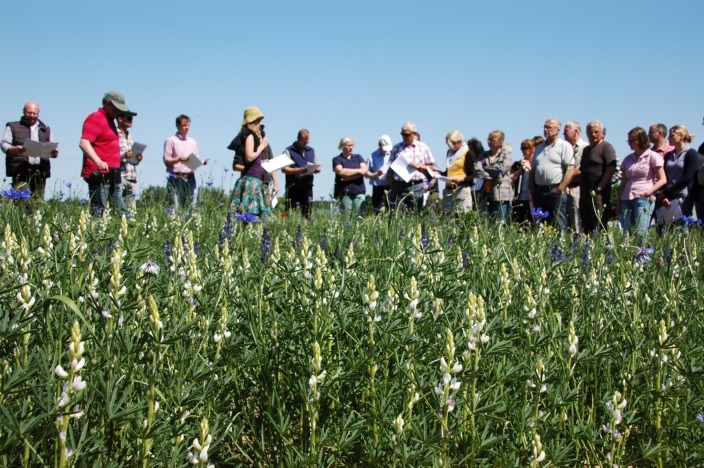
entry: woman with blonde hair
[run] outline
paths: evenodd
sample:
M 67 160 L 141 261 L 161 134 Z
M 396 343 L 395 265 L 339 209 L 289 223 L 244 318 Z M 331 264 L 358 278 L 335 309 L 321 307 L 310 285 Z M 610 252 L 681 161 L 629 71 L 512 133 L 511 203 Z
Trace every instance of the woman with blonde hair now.
M 333 169 L 335 173 L 334 197 L 340 200 L 343 211 L 353 210 L 359 214 L 363 214 L 365 209 L 365 190 L 364 178 L 367 173 L 367 166 L 361 155 L 353 153 L 355 141 L 350 137 L 346 136 L 341 138 L 337 148 L 341 150 L 341 154 L 333 158 Z
M 262 133 L 261 128 L 264 115 L 257 107 L 252 106 L 245 109 L 241 129 L 238 135 L 230 145 L 230 149 L 234 149 L 237 155 L 242 157 L 244 168 L 231 193 L 231 210 L 240 213 L 246 212 L 260 216 L 267 216 L 271 211 L 262 182 L 263 169 L 261 163 L 261 154 L 268 145 L 268 140 Z
M 658 195 L 658 207 L 670 208 L 673 203 L 678 203 L 682 199 L 680 209 L 676 214 L 676 218 L 680 215 L 691 216 L 693 205 L 692 197 L 689 190 L 692 184 L 694 176 L 700 166 L 700 157 L 697 151 L 689 146 L 696 136 L 690 133 L 684 125 L 676 125 L 669 130 L 668 142 L 675 148 L 664 156 L 664 166 L 667 182 Z
M 443 191 L 442 208 L 443 212 L 469 212 L 472 208 L 472 188 L 474 184 L 474 165 L 476 157 L 468 146 L 464 141 L 463 136 L 458 130 L 453 130 L 446 135 L 446 143 L 448 147 L 446 165 L 446 169 L 442 174 L 453 180 L 447 183 Z
M 508 174 L 513 158 L 512 149 L 510 145 L 504 143 L 505 134 L 498 129 L 489 134 L 487 142 L 490 149 L 480 155 L 475 165 L 475 176 L 484 180 L 479 196 L 479 209 L 502 222 L 508 215 L 510 204 L 513 197 L 513 184 Z

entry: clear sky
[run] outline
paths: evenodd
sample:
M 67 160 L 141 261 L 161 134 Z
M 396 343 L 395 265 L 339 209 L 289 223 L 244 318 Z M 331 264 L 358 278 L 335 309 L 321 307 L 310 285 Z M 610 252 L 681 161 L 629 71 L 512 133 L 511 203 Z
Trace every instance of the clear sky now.
M 140 186 L 164 185 L 163 141 L 175 132 L 175 117 L 183 112 L 192 118 L 190 135 L 198 141 L 201 156 L 212 158 L 213 164 L 199 169 L 199 184 L 208 177 L 230 189 L 234 183 L 231 168 L 233 153 L 225 148 L 238 131 L 245 107 L 255 105 L 264 112 L 267 135 L 276 155 L 293 142 L 298 129 L 307 128 L 323 170 L 315 181 L 315 197 L 329 195 L 333 184 L 331 159 L 338 154 L 337 141 L 346 134 L 356 139 L 355 152 L 368 157 L 383 133 L 400 142 L 400 126 L 412 120 L 442 166 L 447 148 L 443 139 L 452 128 L 485 141 L 490 130 L 501 129 L 518 157 L 520 140 L 542 133 L 542 125 L 548 117 L 579 121 L 602 120 L 621 160 L 628 154 L 627 131 L 657 122 L 685 125 L 698 136 L 693 144 L 698 146 L 704 136 L 704 64 L 704 1 L 594 0 L 586 2 L 544 1 L 298 1 L 294 2 L 188 1 L 2 1 L 3 24 L 0 30 L 0 119 L 18 120 L 25 101 L 36 100 L 41 106 L 40 119 L 50 125 L 61 152 L 53 163 L 49 191 L 65 190 L 64 182 L 72 181 L 74 196 L 86 191 L 80 172 L 82 157 L 78 147 L 83 119 L 99 107 L 105 91 L 122 91 L 131 109 L 138 112 L 132 132 L 135 140 L 149 145 L 139 169 Z

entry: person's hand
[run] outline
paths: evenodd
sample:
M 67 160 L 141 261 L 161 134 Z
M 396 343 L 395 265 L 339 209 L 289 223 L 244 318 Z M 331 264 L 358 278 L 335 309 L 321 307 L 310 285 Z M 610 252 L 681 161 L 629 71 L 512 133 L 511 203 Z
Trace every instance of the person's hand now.
M 562 194 L 562 190 L 559 186 L 553 190 L 553 193 L 557 195 L 561 195 Z
M 182 156 L 178 158 L 179 162 L 186 162 L 188 160 L 188 156 Z
M 268 147 L 268 140 L 266 136 L 264 136 L 261 140 L 259 148 L 263 148 L 262 149 L 266 148 L 267 145 Z
M 141 162 L 143 158 L 143 155 L 139 154 L 141 155 L 137 155 L 136 157 L 137 161 Z
M 207 165 L 209 163 L 210 159 L 211 158 L 206 158 L 208 159 L 203 160 L 203 165 Z
M 7 150 L 9 153 L 18 155 L 22 154 L 25 150 L 26 149 L 21 146 L 13 146 Z
M 305 174 L 307 169 L 305 168 L 307 167 L 301 167 L 303 168 L 298 168 L 297 173 L 300 174 Z
M 321 168 L 320 167 L 313 172 L 317 174 L 321 172 Z
M 524 159 L 525 160 L 521 160 L 520 163 L 522 167 L 525 171 L 530 171 L 531 169 L 531 167 L 530 162 Z
M 373 174 L 379 177 L 383 175 L 383 169 L 382 171 L 381 169 L 377 171 Z
M 667 198 L 663 198 L 662 201 L 663 206 L 667 207 L 665 208 L 670 208 L 671 206 L 671 202 Z
M 637 197 L 646 199 L 650 197 L 651 196 L 647 191 L 645 192 L 643 192 L 637 195 Z
M 129 150 L 125 152 L 125 159 L 129 159 L 132 158 L 133 154 L 131 150 Z
M 274 184 L 273 191 L 274 193 L 278 193 L 279 191 L 278 184 Z
M 426 183 L 424 183 L 423 186 L 423 191 L 428 191 L 430 189 L 430 185 Z
M 51 156 L 53 158 L 57 158 L 59 154 L 59 150 L 58 149 L 54 149 L 53 151 L 52 149 Z
M 96 164 L 98 168 L 101 172 L 105 172 L 109 170 L 109 167 L 107 163 L 101 160 L 100 161 L 96 163 Z

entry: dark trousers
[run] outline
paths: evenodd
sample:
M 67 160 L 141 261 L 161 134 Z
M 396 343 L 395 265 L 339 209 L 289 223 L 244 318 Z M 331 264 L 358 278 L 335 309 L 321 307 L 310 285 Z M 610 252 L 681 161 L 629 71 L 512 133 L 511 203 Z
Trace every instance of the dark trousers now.
M 550 213 L 544 222 L 549 223 L 554 223 L 561 231 L 565 231 L 567 227 L 567 200 L 565 191 L 559 195 L 555 194 L 549 187 L 536 186 L 536 190 L 533 194 L 534 207 Z
M 387 193 L 390 189 L 390 185 L 385 185 L 381 186 L 372 186 L 372 205 L 375 212 L 378 212 L 383 205 L 388 209 L 388 197 Z
M 125 206 L 121 194 L 121 174 L 119 166 L 118 168 L 111 168 L 106 174 L 96 170 L 88 178 L 84 179 L 87 183 L 91 207 L 94 215 L 99 216 L 104 212 L 106 205 L 106 199 L 108 194 L 110 195 L 113 208 L 120 210 L 121 214 L 125 214 Z
M 300 208 L 304 217 L 309 217 L 311 208 L 313 193 L 312 187 L 305 187 L 301 188 L 295 187 L 287 187 L 287 202 L 286 207 L 287 211 L 293 209 L 298 209 Z
M 46 179 L 41 171 L 38 170 L 34 171 L 30 170 L 29 172 L 12 178 L 12 188 L 18 191 L 30 190 L 32 192 L 30 200 L 24 203 L 27 212 L 30 213 L 37 208 L 38 202 L 44 202 L 45 193 Z
M 606 229 L 606 221 L 603 216 L 606 202 L 610 199 L 610 186 L 600 192 L 596 192 L 595 189 L 589 186 L 580 186 L 580 202 L 579 207 L 583 231 L 586 235 L 598 230 Z M 592 196 L 592 191 L 595 194 Z
M 530 200 L 519 200 L 513 203 L 511 212 L 511 216 L 512 222 L 520 224 L 525 222 L 529 223 L 529 224 L 533 222 L 532 217 L 530 210 Z
M 397 209 L 400 206 L 404 206 L 409 209 L 419 211 L 423 208 L 423 193 L 413 193 L 410 188 L 421 182 L 415 182 L 414 184 L 410 184 L 403 181 L 394 181 L 390 194 L 391 203 L 396 205 Z

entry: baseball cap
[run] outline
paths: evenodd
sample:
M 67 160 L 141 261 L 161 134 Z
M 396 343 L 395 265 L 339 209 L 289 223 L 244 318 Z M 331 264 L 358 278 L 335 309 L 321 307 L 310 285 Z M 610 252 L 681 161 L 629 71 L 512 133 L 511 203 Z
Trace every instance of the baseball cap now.
M 393 147 L 391 139 L 388 135 L 382 135 L 379 139 L 378 143 L 381 148 L 386 152 L 390 151 Z
M 112 91 L 105 93 L 104 98 L 110 101 L 118 110 L 123 111 L 129 111 L 128 107 L 125 103 L 125 99 L 123 94 L 117 91 Z

